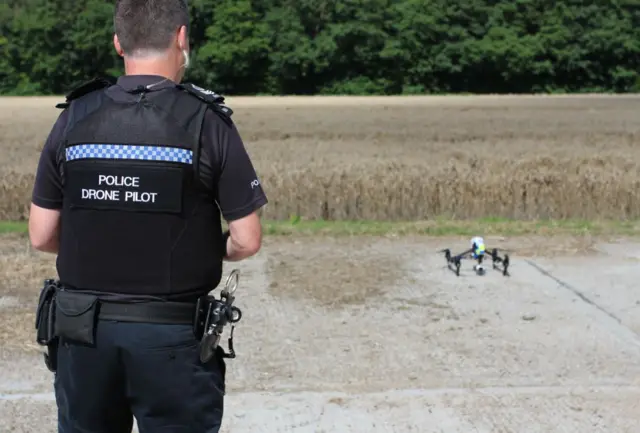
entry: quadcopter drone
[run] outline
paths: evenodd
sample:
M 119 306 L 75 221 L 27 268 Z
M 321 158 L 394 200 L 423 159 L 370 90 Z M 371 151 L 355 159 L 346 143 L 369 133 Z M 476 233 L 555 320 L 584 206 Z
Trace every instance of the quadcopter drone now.
M 440 253 L 444 253 L 448 268 L 455 272 L 456 276 L 460 276 L 461 261 L 464 259 L 470 259 L 478 261 L 473 268 L 477 275 L 483 275 L 487 272 L 483 264 L 483 260 L 486 255 L 492 259 L 492 265 L 493 269 L 497 269 L 502 271 L 503 276 L 509 276 L 508 269 L 510 261 L 509 255 L 505 253 L 503 257 L 499 256 L 497 248 L 492 250 L 488 255 L 482 237 L 475 237 L 471 239 L 471 248 L 457 255 L 452 255 L 450 249 L 441 250 Z M 502 264 L 502 269 L 497 265 Z

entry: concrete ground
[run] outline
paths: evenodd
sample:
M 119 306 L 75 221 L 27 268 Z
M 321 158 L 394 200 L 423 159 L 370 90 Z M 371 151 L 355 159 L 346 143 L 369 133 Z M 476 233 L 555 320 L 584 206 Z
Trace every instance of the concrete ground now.
M 447 247 L 462 251 L 468 240 L 435 240 L 424 238 L 269 239 L 260 255 L 235 266 L 242 272 L 236 302 L 245 315 L 235 331 L 236 360 L 228 360 L 228 385 L 223 432 L 309 432 L 536 433 L 541 432 L 618 433 L 640 432 L 640 292 L 634 283 L 640 278 L 640 244 L 627 240 L 554 239 L 532 238 L 520 240 L 488 239 L 489 246 L 511 247 L 512 262 L 510 278 L 490 269 L 484 277 L 471 273 L 471 263 L 464 264 L 460 278 L 447 269 L 437 249 Z M 51 393 L 52 379 L 38 354 L 9 345 L 0 349 L 0 432 L 55 432 L 55 404 Z M 15 309 L 18 298 L 0 297 L 0 311 Z

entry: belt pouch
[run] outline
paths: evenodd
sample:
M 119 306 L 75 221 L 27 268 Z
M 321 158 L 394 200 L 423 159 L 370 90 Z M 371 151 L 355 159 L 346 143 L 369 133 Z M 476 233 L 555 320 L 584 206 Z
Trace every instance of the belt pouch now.
M 67 291 L 61 291 L 56 295 L 55 322 L 55 335 L 64 339 L 76 342 L 82 344 L 93 345 L 95 341 L 95 333 L 97 317 L 98 301 L 98 297 L 94 295 Z
M 211 304 L 209 296 L 203 296 L 198 298 L 195 311 L 194 324 L 194 334 L 197 339 L 201 339 L 204 335 L 206 324 L 206 319 L 208 315 L 209 308 Z
M 36 339 L 37 343 L 44 346 L 50 343 L 55 338 L 53 325 L 55 304 L 55 287 L 49 285 L 44 287 L 41 292 L 36 313 L 36 322 L 35 326 L 37 333 Z

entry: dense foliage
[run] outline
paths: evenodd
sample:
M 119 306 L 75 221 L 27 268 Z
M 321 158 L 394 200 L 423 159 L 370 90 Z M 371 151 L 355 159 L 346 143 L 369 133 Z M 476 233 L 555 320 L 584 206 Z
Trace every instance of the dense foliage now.
M 191 0 L 192 22 L 191 34 L 193 66 L 186 79 L 227 94 L 375 94 L 470 92 L 481 93 L 640 91 L 640 0 Z M 123 65 L 112 47 L 112 0 L 3 0 L 0 11 L 0 94 L 51 94 L 65 92 L 76 83 L 101 74 L 120 74 Z

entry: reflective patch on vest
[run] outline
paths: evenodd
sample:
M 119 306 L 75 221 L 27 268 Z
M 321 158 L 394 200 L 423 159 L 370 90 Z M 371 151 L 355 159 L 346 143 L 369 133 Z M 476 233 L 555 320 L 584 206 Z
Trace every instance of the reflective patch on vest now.
M 79 159 L 116 159 L 139 160 L 172 162 L 188 164 L 192 164 L 193 155 L 191 149 L 158 146 L 136 145 L 106 144 L 81 144 L 71 146 L 66 149 L 66 160 L 71 161 Z
M 151 212 L 178 213 L 182 212 L 183 198 L 184 164 L 190 164 L 192 155 L 189 149 L 148 146 L 116 145 L 95 145 L 77 145 L 66 149 L 67 160 L 65 194 L 67 202 L 71 208 L 79 208 L 101 210 L 142 211 Z

